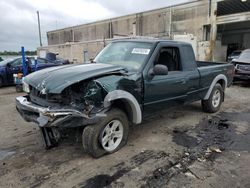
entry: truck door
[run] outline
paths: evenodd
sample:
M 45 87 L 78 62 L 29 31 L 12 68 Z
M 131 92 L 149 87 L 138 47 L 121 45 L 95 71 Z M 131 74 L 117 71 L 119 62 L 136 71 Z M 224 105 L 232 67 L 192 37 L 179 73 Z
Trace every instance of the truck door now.
M 8 84 L 13 84 L 14 82 L 13 74 L 22 73 L 22 60 L 23 59 L 19 58 L 17 59 L 12 62 L 10 62 L 6 68 L 6 75 Z
M 150 112 L 179 104 L 183 104 L 186 100 L 188 89 L 187 80 L 188 82 L 188 75 L 182 68 L 180 53 L 178 46 L 170 46 L 158 45 L 155 51 L 154 58 L 155 60 L 151 61 L 151 66 L 148 67 L 148 72 L 144 76 L 145 80 L 144 81 L 144 113 Z M 168 67 L 168 75 L 150 75 L 153 68 L 156 64 L 164 65 Z

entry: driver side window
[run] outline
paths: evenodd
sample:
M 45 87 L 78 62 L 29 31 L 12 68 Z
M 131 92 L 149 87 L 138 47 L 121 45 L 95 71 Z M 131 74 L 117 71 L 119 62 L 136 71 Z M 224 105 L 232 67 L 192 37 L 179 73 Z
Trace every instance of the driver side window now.
M 39 59 L 37 60 L 39 64 L 46 64 L 48 62 L 44 59 Z
M 22 65 L 22 59 L 21 58 L 19 59 L 14 60 L 11 64 L 12 67 L 17 67 Z
M 174 47 L 164 47 L 162 48 L 161 48 L 155 62 L 155 65 L 158 64 L 164 65 L 168 67 L 168 71 L 181 71 L 180 55 L 179 50 L 178 48 Z

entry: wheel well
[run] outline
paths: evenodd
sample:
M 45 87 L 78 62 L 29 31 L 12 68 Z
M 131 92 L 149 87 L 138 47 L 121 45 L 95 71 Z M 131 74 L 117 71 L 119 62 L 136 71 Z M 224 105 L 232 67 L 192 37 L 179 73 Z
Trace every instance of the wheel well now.
M 133 116 L 132 109 L 128 102 L 122 99 L 116 99 L 118 100 L 114 100 L 112 103 L 112 107 L 118 108 L 122 110 L 127 115 L 129 122 L 132 122 L 133 120 Z
M 222 87 L 224 91 L 226 87 L 225 82 L 223 79 L 222 79 L 218 80 L 217 84 L 218 82 Z

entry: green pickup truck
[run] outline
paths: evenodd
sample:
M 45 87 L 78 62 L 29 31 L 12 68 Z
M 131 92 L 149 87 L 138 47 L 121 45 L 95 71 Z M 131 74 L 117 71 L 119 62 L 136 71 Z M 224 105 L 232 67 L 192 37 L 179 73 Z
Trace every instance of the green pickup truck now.
M 82 142 L 84 150 L 91 155 L 96 158 L 106 154 L 112 153 L 118 150 L 125 145 L 128 139 L 129 129 L 130 125 L 142 123 L 144 117 L 157 111 L 177 105 L 188 103 L 195 101 L 201 100 L 202 108 L 205 112 L 213 113 L 218 111 L 224 99 L 224 94 L 225 90 L 232 82 L 234 74 L 234 67 L 231 63 L 197 62 L 191 45 L 187 43 L 164 40 L 153 40 L 131 39 L 129 40 L 118 40 L 111 43 L 102 50 L 97 56 L 92 63 L 76 65 L 67 65 L 59 67 L 55 67 L 33 73 L 25 77 L 23 81 L 23 88 L 27 95 L 16 98 L 16 106 L 18 111 L 25 120 L 29 122 L 34 122 L 38 124 L 44 139 L 45 147 L 50 148 L 57 145 L 63 132 L 69 128 L 75 128 L 82 131 Z

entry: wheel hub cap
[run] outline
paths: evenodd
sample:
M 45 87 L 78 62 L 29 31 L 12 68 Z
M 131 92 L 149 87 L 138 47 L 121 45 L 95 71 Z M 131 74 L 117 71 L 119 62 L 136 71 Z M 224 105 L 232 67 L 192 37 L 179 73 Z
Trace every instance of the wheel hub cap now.
M 215 108 L 219 106 L 221 98 L 221 94 L 219 90 L 216 90 L 212 98 L 212 103 Z
M 113 120 L 107 124 L 104 129 L 101 135 L 101 144 L 103 148 L 107 151 L 111 152 L 117 148 L 120 144 L 122 140 L 123 136 L 123 127 L 121 121 L 117 120 Z

